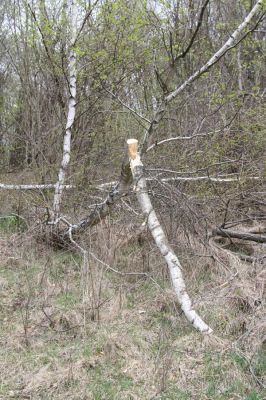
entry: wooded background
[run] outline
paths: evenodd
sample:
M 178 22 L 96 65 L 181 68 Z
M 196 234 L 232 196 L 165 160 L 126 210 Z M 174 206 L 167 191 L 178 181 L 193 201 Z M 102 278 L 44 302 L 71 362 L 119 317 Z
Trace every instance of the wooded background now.
M 220 314 L 220 306 L 210 315 L 215 288 L 219 288 L 219 297 L 228 296 L 228 307 L 240 308 L 244 316 L 233 333 L 235 340 L 243 335 L 249 338 L 242 349 L 249 365 L 265 341 L 265 326 L 260 325 L 264 291 L 264 279 L 266 231 L 266 104 L 266 45 L 265 0 L 193 0 L 97 0 L 93 1 L 1 0 L 0 7 L 0 231 L 5 250 L 12 243 L 25 258 L 25 240 L 38 249 L 37 254 L 49 253 L 50 260 L 61 251 L 75 258 L 75 253 L 83 255 L 77 262 L 82 271 L 75 271 L 82 280 L 81 288 L 75 283 L 75 290 L 81 294 L 83 311 L 89 306 L 89 320 L 104 320 L 110 292 L 119 290 L 120 298 L 128 296 L 133 278 L 135 286 L 144 279 L 166 290 L 162 308 L 174 303 L 169 312 L 176 313 L 176 305 L 164 280 L 168 281 L 167 273 L 146 225 L 147 216 L 143 215 L 136 198 L 128 159 L 126 141 L 132 137 L 138 140 L 150 199 L 171 246 L 181 260 L 192 296 L 213 329 L 221 333 L 224 329 L 216 320 Z M 167 378 L 171 367 L 167 365 L 167 373 L 161 375 L 159 389 L 149 389 L 150 396 L 170 390 Z M 264 386 L 262 376 L 251 368 L 258 390 Z M 107 270 L 117 276 L 116 284 L 104 275 Z M 256 349 L 252 351 L 251 339 L 248 333 L 256 335 Z M 26 347 L 32 341 L 24 324 Z M 217 398 L 226 399 L 231 397 L 201 397 L 193 392 L 193 399 Z M 224 320 L 225 327 L 231 325 L 233 317 Z M 255 396 L 246 399 L 260 400 L 259 391 Z M 244 314 L 247 310 L 253 314 L 248 317 Z M 33 390 L 37 399 L 38 387 Z M 221 292 L 226 285 L 228 292 Z

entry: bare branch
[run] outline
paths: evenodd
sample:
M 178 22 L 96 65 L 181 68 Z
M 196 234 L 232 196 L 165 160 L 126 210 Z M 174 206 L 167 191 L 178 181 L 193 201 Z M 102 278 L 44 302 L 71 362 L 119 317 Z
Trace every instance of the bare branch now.
M 173 91 L 165 97 L 161 105 L 157 111 L 151 123 L 144 136 L 144 139 L 141 148 L 141 154 L 145 154 L 147 150 L 148 146 L 148 140 L 152 135 L 158 126 L 159 123 L 162 119 L 166 111 L 168 104 L 174 99 L 190 85 L 194 81 L 205 73 L 223 57 L 228 51 L 236 46 L 246 37 L 247 33 L 243 34 L 246 28 L 250 23 L 252 19 L 258 12 L 263 5 L 263 0 L 258 0 L 256 4 L 249 13 L 244 20 L 232 34 L 222 47 L 199 69 L 186 80 L 182 85 L 178 87 Z
M 93 11 L 93 10 L 96 6 L 99 1 L 100 0 L 96 0 L 94 4 L 91 6 L 89 10 L 85 16 L 83 20 L 76 36 L 74 39 L 73 46 L 75 46 L 82 32 L 87 21 L 91 15 Z
M 206 137 L 216 133 L 223 131 L 220 129 L 212 132 L 206 133 L 195 134 L 191 136 L 186 136 L 174 137 L 162 140 L 163 141 L 157 142 L 156 142 L 149 147 L 147 148 L 146 152 L 148 152 L 155 148 L 155 147 L 174 141 L 185 141 L 192 140 L 199 137 Z
M 44 46 L 46 54 L 52 69 L 52 77 L 58 90 L 58 100 L 63 110 L 65 105 L 64 101 L 60 88 L 60 80 L 57 72 L 57 68 L 61 68 L 61 66 L 57 64 L 51 53 L 46 36 L 41 28 L 39 23 L 35 12 L 29 3 L 27 3 L 27 5 L 29 9 L 34 20 L 38 30 L 41 36 L 42 42 Z M 64 68 L 62 68 L 63 72 L 64 73 L 65 73 Z
M 104 90 L 108 93 L 124 107 L 128 109 L 130 111 L 135 115 L 146 122 L 150 124 L 151 122 L 150 120 L 140 114 L 135 110 L 122 101 L 118 96 L 106 88 L 104 86 Z
M 203 18 L 204 13 L 207 6 L 210 0 L 205 0 L 204 4 L 202 6 L 197 24 L 197 25 L 193 34 L 186 48 L 180 54 L 175 57 L 174 62 L 176 65 L 176 62 L 180 59 L 185 57 L 193 45 L 199 30 L 202 24 Z

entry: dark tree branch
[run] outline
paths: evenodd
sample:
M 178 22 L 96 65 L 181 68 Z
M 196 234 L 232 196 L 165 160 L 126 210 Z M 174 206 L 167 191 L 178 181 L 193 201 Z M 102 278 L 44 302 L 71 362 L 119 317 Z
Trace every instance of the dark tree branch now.
M 259 243 L 266 243 L 266 235 L 252 233 L 246 232 L 239 232 L 233 231 L 226 229 L 220 228 L 213 229 L 212 236 L 219 236 L 229 238 L 234 238 L 243 240 L 252 241 Z
M 186 58 L 185 57 L 188 53 L 193 45 L 198 33 L 203 21 L 203 18 L 205 10 L 210 0 L 205 0 L 204 4 L 202 6 L 197 24 L 197 25 L 194 32 L 193 33 L 187 46 L 183 51 L 174 58 L 174 65 L 176 65 L 177 61 L 182 58 Z

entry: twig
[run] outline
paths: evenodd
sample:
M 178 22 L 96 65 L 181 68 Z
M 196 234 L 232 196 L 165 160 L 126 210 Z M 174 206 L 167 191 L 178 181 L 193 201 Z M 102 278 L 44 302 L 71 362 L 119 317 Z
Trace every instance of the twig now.
M 196 138 L 203 137 L 207 137 L 213 134 L 218 133 L 222 131 L 223 130 L 219 129 L 212 132 L 196 134 L 194 134 L 191 136 L 182 136 L 165 139 L 159 142 L 156 142 L 147 148 L 146 152 L 148 152 L 155 148 L 155 147 L 174 141 L 185 141 L 192 140 Z
M 108 89 L 104 87 L 104 90 L 108 93 L 124 107 L 126 108 L 141 119 L 150 124 L 151 122 L 151 121 L 142 115 L 140 114 L 134 109 L 129 106 L 125 103 L 115 94 Z

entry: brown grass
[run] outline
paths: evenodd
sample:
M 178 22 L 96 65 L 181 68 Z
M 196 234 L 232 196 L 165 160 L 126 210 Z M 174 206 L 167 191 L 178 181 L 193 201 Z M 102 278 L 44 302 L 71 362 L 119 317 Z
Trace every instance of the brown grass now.
M 124 228 L 124 220 L 114 221 L 107 220 L 82 238 L 79 243 L 112 268 L 124 274 L 117 274 L 89 256 L 89 297 L 83 298 L 81 277 L 82 257 L 77 253 L 54 250 L 35 240 L 34 222 L 28 231 L 20 234 L 1 234 L 0 241 L 1 260 L 0 285 L 2 295 L 1 318 L 3 322 L 0 334 L 1 348 L 0 353 L 1 373 L 0 398 L 61 399 L 166 399 L 263 400 L 265 356 L 265 274 L 263 261 L 253 264 L 243 262 L 227 250 L 213 246 L 207 247 L 200 243 L 195 235 L 179 231 L 177 236 L 170 238 L 172 245 L 180 256 L 188 289 L 197 309 L 214 329 L 213 337 L 204 338 L 190 326 L 181 313 L 170 286 L 167 271 L 147 232 L 139 232 L 144 236 L 140 239 L 134 235 L 137 224 Z M 145 275 L 126 275 L 132 272 L 138 272 Z

